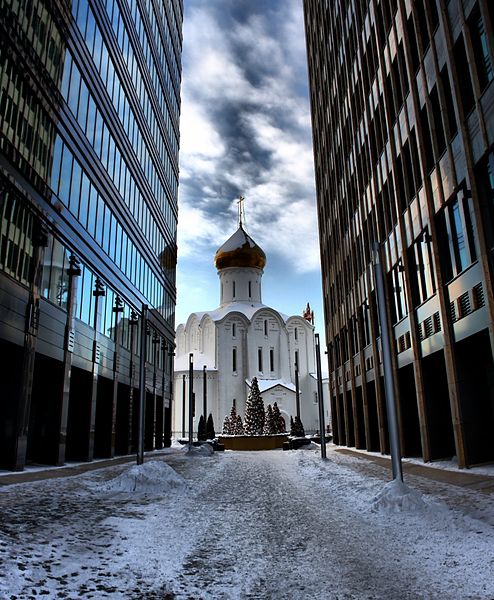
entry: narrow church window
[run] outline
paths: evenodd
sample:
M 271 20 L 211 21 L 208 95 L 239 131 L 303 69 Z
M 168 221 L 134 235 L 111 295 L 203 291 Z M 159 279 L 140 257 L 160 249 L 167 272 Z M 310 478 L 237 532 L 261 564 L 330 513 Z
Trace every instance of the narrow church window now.
M 232 337 L 235 338 L 236 336 L 236 324 L 234 323 L 232 323 Z
M 258 348 L 258 371 L 261 372 L 263 371 L 263 357 L 262 348 Z
M 233 298 L 235 298 L 236 292 L 236 284 L 234 280 L 233 282 Z
M 268 334 L 268 323 L 267 319 L 265 320 L 264 321 L 264 335 L 267 336 Z
M 270 371 L 273 372 L 274 370 L 274 350 L 272 347 L 270 350 Z
M 251 282 L 250 280 L 248 283 L 248 291 L 249 297 L 250 299 L 252 295 Z
M 298 340 L 298 329 L 296 326 L 294 329 L 294 334 L 295 340 Z
M 238 349 L 234 348 L 232 350 L 232 371 L 235 372 L 237 371 L 237 350 Z
M 298 370 L 299 364 L 299 355 L 298 351 L 295 351 L 295 366 Z

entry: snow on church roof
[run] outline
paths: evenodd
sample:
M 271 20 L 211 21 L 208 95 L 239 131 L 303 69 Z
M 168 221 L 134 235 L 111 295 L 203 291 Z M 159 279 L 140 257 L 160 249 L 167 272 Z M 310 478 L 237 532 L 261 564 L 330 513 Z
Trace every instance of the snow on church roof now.
M 250 322 L 256 312 L 261 309 L 267 309 L 276 313 L 282 318 L 284 322 L 287 322 L 290 317 L 268 306 L 261 303 L 232 302 L 222 307 L 211 311 L 195 312 L 194 314 L 200 322 L 204 316 L 207 315 L 215 322 L 220 321 L 232 312 L 238 312 L 245 316 Z
M 279 380 L 267 379 L 259 379 L 258 377 L 257 382 L 258 380 L 259 391 L 262 393 L 266 391 L 279 385 L 286 388 L 290 391 L 296 392 L 296 389 L 293 383 L 278 379 Z M 246 379 L 245 381 L 250 388 L 251 386 L 251 382 Z

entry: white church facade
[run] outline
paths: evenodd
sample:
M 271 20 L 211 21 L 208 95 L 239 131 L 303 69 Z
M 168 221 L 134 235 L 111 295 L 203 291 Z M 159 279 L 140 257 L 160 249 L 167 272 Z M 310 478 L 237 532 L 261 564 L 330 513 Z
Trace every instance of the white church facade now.
M 251 379 L 257 377 L 264 405 L 277 403 L 289 431 L 290 417 L 297 415 L 296 391 L 298 385 L 300 418 L 308 434 L 319 430 L 314 329 L 309 316 L 287 316 L 262 303 L 262 278 L 266 260 L 264 252 L 245 231 L 240 220 L 239 228 L 217 251 L 214 260 L 220 280 L 220 305 L 216 310 L 192 313 L 185 324 L 179 325 L 176 331 L 176 353 L 174 379 L 174 396 L 172 422 L 173 436 L 178 437 L 188 434 L 189 360 L 193 361 L 193 390 L 195 398 L 194 432 L 205 405 L 207 414 L 212 414 L 216 431 L 220 433 L 224 418 L 235 404 L 237 412 L 243 417 Z

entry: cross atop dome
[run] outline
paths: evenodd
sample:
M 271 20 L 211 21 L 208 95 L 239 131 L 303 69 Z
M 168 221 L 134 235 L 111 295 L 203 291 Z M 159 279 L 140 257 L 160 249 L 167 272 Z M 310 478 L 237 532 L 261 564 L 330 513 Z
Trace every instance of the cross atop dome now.
M 243 229 L 243 221 L 245 220 L 244 205 L 245 198 L 241 195 L 240 194 L 238 202 L 237 200 L 238 208 L 238 219 L 239 227 Z

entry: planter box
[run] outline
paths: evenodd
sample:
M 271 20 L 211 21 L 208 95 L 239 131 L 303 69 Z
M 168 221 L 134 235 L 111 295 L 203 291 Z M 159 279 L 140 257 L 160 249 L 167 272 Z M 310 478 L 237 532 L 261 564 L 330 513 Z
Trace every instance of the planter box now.
M 218 436 L 219 442 L 224 445 L 225 449 L 230 450 L 246 451 L 261 450 L 270 450 L 284 447 L 282 444 L 288 440 L 288 435 L 280 434 L 282 435 L 264 436 Z

